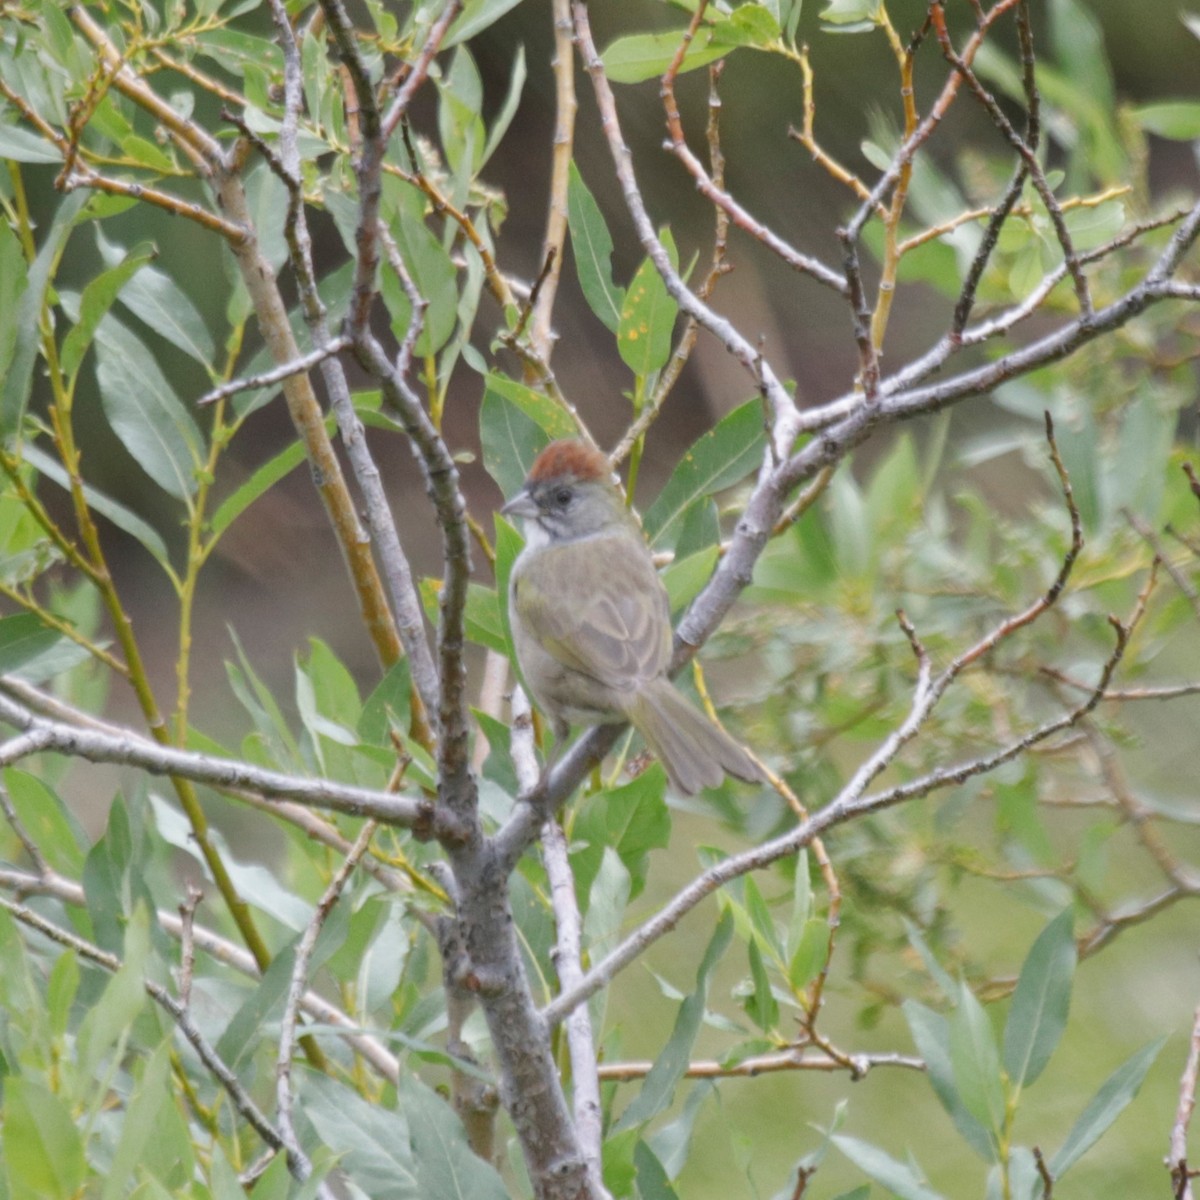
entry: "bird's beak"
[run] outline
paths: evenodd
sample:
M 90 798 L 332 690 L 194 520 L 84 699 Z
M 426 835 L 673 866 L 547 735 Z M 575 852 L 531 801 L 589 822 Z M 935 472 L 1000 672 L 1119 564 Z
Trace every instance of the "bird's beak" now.
M 502 515 L 511 517 L 534 518 L 538 515 L 538 507 L 527 489 L 523 489 L 506 502 L 500 511 Z

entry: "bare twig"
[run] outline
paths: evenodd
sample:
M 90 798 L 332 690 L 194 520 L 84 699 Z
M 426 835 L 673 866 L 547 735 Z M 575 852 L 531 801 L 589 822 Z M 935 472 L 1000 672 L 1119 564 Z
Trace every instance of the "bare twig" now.
M 837 1058 L 826 1055 L 807 1055 L 801 1050 L 790 1050 L 752 1056 L 730 1064 L 709 1060 L 699 1060 L 688 1063 L 684 1073 L 687 1078 L 753 1078 L 762 1074 L 797 1071 L 828 1073 L 852 1070 L 860 1080 L 870 1071 L 882 1067 L 897 1067 L 909 1070 L 924 1071 L 926 1066 L 922 1059 L 893 1052 L 856 1054 Z M 605 1063 L 599 1067 L 599 1078 L 605 1082 L 629 1082 L 644 1079 L 653 1065 L 649 1060 Z
M 154 743 L 127 732 L 118 737 L 37 716 L 5 695 L 0 693 L 0 719 L 24 732 L 0 745 L 0 763 L 5 765 L 44 749 L 92 761 L 135 766 L 156 775 L 170 775 L 224 788 L 241 788 L 317 807 L 328 807 L 354 816 L 371 816 L 383 823 L 415 828 L 434 820 L 430 803 L 321 779 L 306 779 L 256 767 L 239 760 L 221 759 Z
M 362 1031 L 355 1020 L 315 992 L 308 991 L 302 999 L 303 1010 L 312 1020 L 329 1026 L 384 1079 L 396 1084 L 399 1077 L 399 1062 L 384 1044 Z M 51 896 L 73 907 L 86 907 L 87 899 L 82 885 L 52 872 L 46 877 L 0 868 L 0 889 L 10 890 L 18 895 L 42 895 Z M 193 921 L 189 931 L 193 947 L 220 963 L 250 978 L 259 979 L 262 974 L 252 955 L 238 945 Z M 183 942 L 185 933 L 183 916 L 177 911 L 159 909 L 156 915 L 158 923 L 168 935 Z
M 1200 1006 L 1195 1013 L 1187 1058 L 1181 1077 L 1178 1103 L 1175 1120 L 1171 1131 L 1167 1163 L 1170 1172 L 1176 1200 L 1192 1200 L 1193 1194 L 1191 1180 L 1196 1173 L 1188 1168 L 1187 1145 L 1188 1129 L 1195 1109 L 1198 1077 L 1200 1079 Z
M 291 1068 L 302 998 L 306 992 L 309 963 L 319 935 L 359 861 L 366 852 L 377 827 L 375 821 L 368 820 L 364 824 L 350 851 L 328 884 L 296 947 L 292 975 L 280 1024 L 280 1033 L 276 1059 L 276 1097 L 280 1136 L 291 1162 L 296 1163 L 304 1179 L 311 1174 L 312 1166 L 297 1137 L 293 1119 L 293 1095 L 291 1083 Z
M 303 373 L 320 364 L 326 359 L 339 353 L 350 345 L 349 338 L 339 337 L 320 348 L 303 355 L 292 363 L 285 364 L 259 374 L 236 379 L 210 390 L 196 401 L 197 406 L 205 406 L 243 391 L 268 387 L 281 382 L 293 375 Z

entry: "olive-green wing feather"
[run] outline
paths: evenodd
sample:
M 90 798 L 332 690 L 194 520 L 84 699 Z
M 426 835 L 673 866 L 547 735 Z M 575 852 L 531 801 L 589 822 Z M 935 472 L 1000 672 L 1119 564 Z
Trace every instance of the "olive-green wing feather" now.
M 667 593 L 643 547 L 624 536 L 586 539 L 549 547 L 521 562 L 514 573 L 513 604 L 532 635 L 556 660 L 613 688 L 632 688 L 663 673 L 671 655 L 671 630 Z

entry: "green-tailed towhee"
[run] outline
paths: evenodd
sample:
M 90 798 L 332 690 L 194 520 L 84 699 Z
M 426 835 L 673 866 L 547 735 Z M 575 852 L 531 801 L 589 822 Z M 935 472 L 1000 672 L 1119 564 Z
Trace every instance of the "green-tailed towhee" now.
M 539 705 L 552 720 L 560 743 L 573 723 L 631 722 L 661 761 L 675 790 L 686 795 L 719 784 L 726 773 L 753 783 L 763 776 L 745 750 L 675 689 L 666 674 L 673 647 L 668 598 L 637 523 L 621 497 L 604 454 L 574 439 L 551 443 L 537 457 L 521 491 L 504 505 L 502 513 L 525 518 L 526 545 L 510 573 L 509 605 L 513 637 L 522 672 Z

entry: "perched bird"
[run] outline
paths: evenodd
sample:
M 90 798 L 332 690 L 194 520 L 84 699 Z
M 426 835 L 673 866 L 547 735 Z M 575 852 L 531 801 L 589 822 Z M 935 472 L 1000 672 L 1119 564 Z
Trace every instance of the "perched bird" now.
M 524 518 L 526 543 L 510 574 L 509 605 L 513 638 L 521 669 L 537 703 L 551 719 L 560 743 L 572 724 L 631 722 L 662 763 L 675 790 L 688 795 L 719 784 L 727 773 L 749 782 L 762 780 L 762 773 L 744 749 L 681 694 L 666 677 L 672 649 L 669 603 L 638 524 L 620 496 L 605 454 L 574 439 L 553 442 L 536 458 L 521 491 L 503 506 L 503 514 Z

